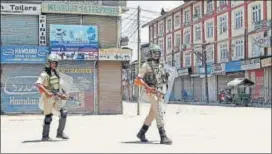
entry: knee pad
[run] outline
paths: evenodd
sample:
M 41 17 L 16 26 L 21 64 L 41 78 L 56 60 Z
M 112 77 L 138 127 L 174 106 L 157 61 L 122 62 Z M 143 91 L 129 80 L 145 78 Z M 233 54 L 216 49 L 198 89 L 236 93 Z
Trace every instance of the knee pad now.
M 68 111 L 66 110 L 60 110 L 61 116 L 61 118 L 66 118 L 68 114 Z
M 48 125 L 52 122 L 52 114 L 49 114 L 45 116 L 44 123 Z

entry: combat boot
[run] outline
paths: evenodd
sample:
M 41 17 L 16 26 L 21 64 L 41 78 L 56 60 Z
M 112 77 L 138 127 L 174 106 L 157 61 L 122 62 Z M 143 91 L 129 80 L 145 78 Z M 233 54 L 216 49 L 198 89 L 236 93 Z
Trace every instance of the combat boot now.
M 160 144 L 168 144 L 168 145 L 172 144 L 172 140 L 167 137 L 166 135 L 166 131 L 165 131 L 164 127 L 160 127 L 159 130 L 160 137 L 161 139 Z
M 144 124 L 138 133 L 137 136 L 140 140 L 142 142 L 148 142 L 148 141 L 145 136 L 145 134 L 147 131 L 149 127 L 149 126 Z
M 66 123 L 67 113 L 66 111 L 62 111 L 61 109 L 60 113 L 61 111 L 61 115 L 59 121 L 59 125 L 57 130 L 57 134 L 56 137 L 59 138 L 65 139 L 69 139 L 70 138 L 66 135 L 65 135 L 63 131 L 64 131 Z
M 46 115 L 44 121 L 43 128 L 42 137 L 42 141 L 48 141 L 52 139 L 49 137 L 50 128 L 50 126 L 52 119 L 52 114 L 48 114 L 50 115 Z

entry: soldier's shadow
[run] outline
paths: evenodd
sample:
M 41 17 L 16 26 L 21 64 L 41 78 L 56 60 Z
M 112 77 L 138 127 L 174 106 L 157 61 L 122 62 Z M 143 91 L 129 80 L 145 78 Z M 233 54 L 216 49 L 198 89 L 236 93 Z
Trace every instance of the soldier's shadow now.
M 136 141 L 124 141 L 126 142 L 122 142 L 120 143 L 129 144 L 161 144 L 157 141 L 150 141 L 146 142 Z
M 24 143 L 34 143 L 47 142 L 58 142 L 67 141 L 65 140 L 57 140 L 51 139 L 53 140 L 44 141 L 40 139 L 36 139 L 38 140 L 26 140 L 21 142 Z

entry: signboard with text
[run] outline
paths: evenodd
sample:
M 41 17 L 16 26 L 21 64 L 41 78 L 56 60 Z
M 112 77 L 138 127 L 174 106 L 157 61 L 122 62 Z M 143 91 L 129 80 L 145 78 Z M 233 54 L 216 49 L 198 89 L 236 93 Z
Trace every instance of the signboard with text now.
M 41 5 L 39 4 L 28 4 L 12 3 L 1 3 L 1 14 L 15 14 L 32 15 L 37 15 L 41 14 Z
M 246 70 L 259 69 L 261 64 L 261 62 L 259 58 L 255 59 L 254 59 L 243 61 L 241 63 L 241 68 L 242 70 Z
M 100 49 L 99 52 L 99 60 L 106 60 L 123 61 L 130 61 L 131 59 L 131 50 L 127 49 L 115 48 L 110 48 L 108 49 Z
M 84 3 L 71 3 L 67 2 L 63 3 L 53 2 L 43 2 L 42 5 L 42 12 L 45 13 L 50 13 L 69 14 L 82 14 L 93 15 L 112 16 L 121 16 L 121 8 L 119 7 L 108 6 L 98 5 L 92 5 Z
M 49 52 L 47 47 L 31 46 L 1 46 L 1 63 L 45 63 L 47 58 L 48 52 Z

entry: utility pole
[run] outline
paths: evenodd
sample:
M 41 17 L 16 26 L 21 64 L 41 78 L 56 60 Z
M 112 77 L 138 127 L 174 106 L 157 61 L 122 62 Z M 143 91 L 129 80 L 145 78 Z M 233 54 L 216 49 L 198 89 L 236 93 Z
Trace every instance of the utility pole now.
M 137 16 L 137 26 L 138 36 L 137 43 L 138 47 L 137 45 L 138 59 L 138 73 L 140 72 L 141 62 L 141 58 L 140 43 L 141 45 L 140 41 L 141 43 L 140 34 L 140 10 L 141 12 L 140 6 L 138 6 L 137 11 L 138 11 Z M 141 88 L 139 86 L 138 88 L 138 95 L 137 110 L 137 115 L 140 115 L 140 98 L 139 100 L 141 92 Z
M 204 49 L 203 47 L 204 57 L 203 58 L 205 70 L 205 86 L 206 100 L 207 105 L 209 103 L 209 99 L 208 84 L 208 79 L 207 75 L 208 77 L 207 66 L 207 51 L 206 50 L 207 44 L 205 44 L 203 45 Z

